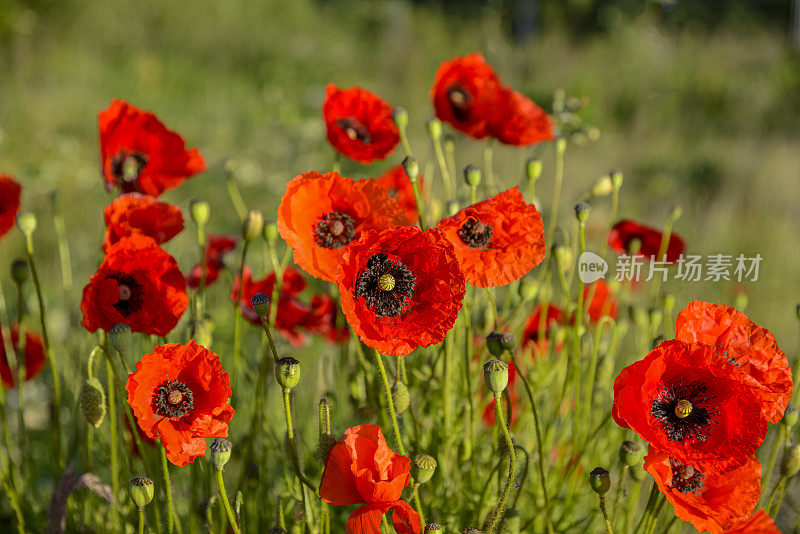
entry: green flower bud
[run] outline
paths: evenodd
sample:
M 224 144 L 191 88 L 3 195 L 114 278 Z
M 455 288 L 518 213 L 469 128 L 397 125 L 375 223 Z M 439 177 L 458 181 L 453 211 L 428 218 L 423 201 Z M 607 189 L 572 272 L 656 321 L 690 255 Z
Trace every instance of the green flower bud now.
M 474 165 L 470 164 L 464 170 L 464 174 L 465 182 L 471 187 L 477 187 L 481 182 L 482 175 L 481 170 Z
M 263 231 L 264 238 L 267 242 L 272 243 L 279 237 L 279 233 L 278 228 L 276 223 L 272 222 L 265 225 Z
M 455 141 L 454 137 L 450 134 L 448 133 L 443 136 L 443 143 L 446 151 L 451 151 L 455 149 Z
M 422 484 L 427 482 L 432 478 L 437 466 L 437 461 L 433 457 L 426 454 L 419 454 L 414 457 L 411 468 L 412 475 L 417 483 Z
M 599 179 L 592 187 L 590 191 L 592 197 L 604 197 L 610 194 L 614 188 L 610 175 L 606 175 Z
M 599 495 L 604 495 L 609 489 L 611 483 L 609 473 L 607 470 L 601 467 L 596 467 L 590 474 L 589 476 L 591 488 Z
M 408 113 L 406 109 L 398 106 L 393 109 L 392 116 L 393 120 L 398 128 L 401 130 L 405 130 L 408 126 L 409 118 Z
M 518 511 L 513 509 L 505 511 L 505 517 L 500 530 L 500 534 L 519 534 L 521 530 L 521 517 Z
M 79 395 L 79 404 L 82 412 L 88 424 L 96 428 L 100 427 L 106 414 L 106 396 L 101 382 L 95 378 L 88 378 L 83 381 Z
M 557 244 L 552 247 L 552 252 L 556 260 L 559 269 L 563 272 L 567 272 L 571 269 L 573 261 L 573 253 L 571 248 L 567 246 L 559 244 Z
M 413 185 L 417 182 L 419 174 L 419 164 L 415 157 L 410 156 L 406 156 L 402 163 L 404 170 L 410 181 Z
M 674 221 L 678 220 L 682 215 L 682 209 L 680 206 L 676 206 L 673 208 L 670 218 Z
M 282 388 L 288 389 L 292 389 L 299 383 L 300 377 L 300 362 L 291 356 L 287 356 L 278 360 L 275 369 L 275 374 L 277 381 Z
M 216 470 L 221 472 L 231 457 L 232 443 L 226 439 L 217 438 L 212 443 L 209 448 L 210 449 L 209 460 Z
M 501 333 L 493 330 L 486 339 L 486 345 L 491 354 L 500 357 L 504 352 L 513 350 L 515 344 L 513 335 L 507 332 Z
M 204 226 L 210 218 L 210 205 L 205 201 L 195 199 L 190 202 L 190 214 L 193 221 L 198 227 Z
M 617 170 L 613 170 L 609 173 L 613 188 L 619 190 L 623 183 L 623 175 L 621 171 Z
M 637 443 L 633 441 L 629 441 L 625 440 L 622 444 L 619 450 L 620 461 L 625 465 L 629 467 L 639 464 L 642 460 L 643 456 L 643 448 Z
M 800 471 L 800 445 L 793 445 L 785 449 L 780 468 L 780 473 L 782 477 L 791 478 Z
M 20 212 L 16 217 L 16 222 L 17 226 L 24 236 L 30 238 L 37 227 L 37 218 L 33 213 L 29 212 Z
M 535 299 L 539 291 L 539 282 L 534 279 L 523 278 L 520 282 L 518 289 L 518 293 L 521 299 L 527 302 Z
M 657 328 L 661 323 L 663 319 L 663 313 L 661 309 L 655 308 L 650 308 L 648 315 L 649 321 L 651 328 Z
M 543 165 L 541 160 L 537 158 L 531 158 L 527 160 L 526 165 L 525 171 L 527 180 L 534 182 L 538 180 L 542 176 Z
M 396 415 L 402 415 L 408 408 L 410 404 L 410 394 L 407 386 L 401 381 L 395 381 L 391 389 L 391 393 Z
M 210 348 L 213 342 L 213 337 L 212 333 L 213 329 L 213 322 L 206 318 L 207 319 L 198 319 L 195 323 L 195 333 L 194 338 L 196 343 L 206 348 Z
M 440 120 L 436 118 L 431 118 L 426 124 L 430 137 L 435 141 L 441 138 L 442 132 L 442 124 Z
M 663 306 L 667 312 L 669 312 L 674 309 L 676 299 L 674 295 L 670 293 L 668 293 L 663 296 Z
M 645 480 L 647 476 L 647 473 L 643 467 L 643 463 L 640 463 L 630 467 L 628 471 L 632 479 L 637 482 L 641 482 Z
M 150 478 L 143 476 L 132 478 L 129 487 L 129 496 L 138 509 L 143 509 L 152 501 L 154 494 L 154 486 L 153 482 Z
M 430 523 L 424 526 L 424 533 L 433 532 L 439 532 L 443 531 L 443 527 L 440 524 L 436 523 Z
M 264 223 L 263 216 L 259 210 L 251 210 L 242 222 L 242 236 L 247 242 L 251 241 L 260 235 L 263 229 Z
M 580 224 L 585 224 L 589 217 L 590 211 L 591 213 L 591 208 L 589 204 L 585 202 L 581 202 L 576 204 L 574 208 L 576 217 Z
M 781 419 L 781 423 L 785 425 L 789 428 L 793 427 L 797 423 L 800 416 L 800 409 L 794 406 L 790 405 L 785 410 L 783 418 Z
M 270 309 L 270 297 L 263 293 L 256 293 L 251 300 L 251 304 L 254 311 L 260 318 L 265 319 L 268 317 Z
M 119 353 L 123 355 L 127 354 L 131 343 L 132 338 L 131 327 L 127 324 L 119 323 L 112 326 L 109 331 L 109 337 L 112 347 Z
M 484 379 L 487 386 L 494 394 L 498 395 L 504 391 L 508 383 L 508 365 L 500 360 L 494 359 L 485 363 L 483 367 L 484 373 Z
M 556 140 L 556 149 L 558 153 L 562 154 L 566 151 L 567 145 L 567 140 L 562 137 L 558 137 Z
M 320 435 L 315 453 L 317 458 L 321 464 L 325 465 L 329 453 L 337 441 L 336 435 L 329 433 L 324 433 Z
M 11 267 L 11 276 L 14 281 L 17 285 L 21 285 L 25 283 L 28 279 L 30 274 L 30 270 L 29 265 L 27 261 L 23 259 L 17 259 L 12 262 Z
M 733 307 L 738 310 L 744 312 L 747 307 L 749 303 L 749 299 L 748 295 L 744 292 L 739 292 L 735 295 Z
M 455 200 L 451 200 L 447 201 L 447 208 L 448 216 L 452 217 L 453 216 L 459 211 L 459 205 L 457 201 Z

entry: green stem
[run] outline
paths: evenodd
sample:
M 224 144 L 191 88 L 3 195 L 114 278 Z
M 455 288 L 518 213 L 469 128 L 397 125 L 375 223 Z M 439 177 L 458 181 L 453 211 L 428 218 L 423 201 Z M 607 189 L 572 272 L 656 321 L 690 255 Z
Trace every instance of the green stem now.
M 399 429 L 397 418 L 391 393 L 391 388 L 382 358 L 382 356 L 374 349 L 375 358 L 378 370 L 384 389 L 386 402 L 387 404 L 393 431 L 398 450 L 401 455 L 406 455 Z
M 499 319 L 497 307 L 496 302 L 492 288 L 488 287 L 485 290 L 490 302 L 490 311 L 492 315 L 491 323 L 493 324 L 493 329 L 497 329 L 499 326 Z
M 244 286 L 244 280 L 243 276 L 247 252 L 249 247 L 249 241 L 245 239 L 243 246 L 239 268 L 239 285 L 237 293 L 237 298 L 234 304 L 234 333 L 233 378 L 232 382 L 235 381 L 235 377 L 238 369 L 241 349 L 241 308 L 240 304 Z
M 112 486 L 112 490 L 114 497 L 114 503 L 112 506 L 112 511 L 113 519 L 116 524 L 119 520 L 117 503 L 119 498 L 119 468 L 117 438 L 116 396 L 116 388 L 114 382 L 114 376 L 112 363 L 109 355 L 106 351 L 106 374 L 108 394 L 109 443 L 110 451 L 110 463 Z
M 453 341 L 451 333 L 449 331 L 444 338 L 444 368 L 442 389 L 443 401 L 443 418 L 445 435 L 452 435 L 453 431 L 452 424 L 453 424 L 452 403 L 452 348 Z
M 566 143 L 559 140 L 555 143 L 556 149 L 556 158 L 555 181 L 551 203 L 551 212 L 546 237 L 551 240 L 557 224 L 558 213 L 558 209 L 564 175 L 564 155 L 566 148 Z
M 72 290 L 73 282 L 70 250 L 66 234 L 64 219 L 59 209 L 54 194 L 52 200 L 53 220 L 58 246 L 63 288 L 66 294 Z
M 663 231 L 657 257 L 656 256 L 657 261 L 665 261 L 669 243 L 671 236 L 672 228 L 677 219 L 675 210 L 668 218 Z M 656 297 L 659 295 L 662 278 L 661 276 L 654 278 L 654 283 L 652 287 L 652 296 Z
M 227 189 L 230 199 L 241 222 L 247 217 L 248 210 L 234 177 L 233 172 L 229 171 L 226 174 L 226 183 Z
M 612 523 L 615 525 L 622 493 L 623 491 L 624 483 L 628 468 L 627 464 L 620 459 L 619 466 L 618 477 L 617 482 L 617 486 L 615 495 L 612 519 Z
M 494 145 L 493 140 L 490 139 L 486 144 L 484 148 L 484 164 L 487 180 L 487 184 L 492 194 L 496 194 L 499 191 L 495 179 L 493 169 L 493 151 Z
M 161 466 L 164 482 L 164 486 L 167 503 L 167 515 L 168 533 L 171 534 L 177 529 L 180 534 L 181 530 L 180 522 L 178 519 L 174 508 L 169 471 L 169 467 L 165 449 L 162 442 L 160 440 L 158 446 L 160 452 Z
M 412 490 L 412 495 L 417 512 L 420 518 L 420 522 L 422 526 L 426 525 L 425 516 L 424 516 L 418 490 L 420 484 L 414 484 Z
M 235 534 L 240 534 L 240 530 L 235 516 L 226 492 L 225 487 L 222 469 L 215 469 L 215 478 L 229 522 Z
M 605 495 L 599 495 L 599 507 L 601 512 L 603 516 L 606 528 L 607 534 L 613 534 L 613 529 L 609 519 L 605 504 Z
M 288 440 L 292 462 L 295 472 L 300 482 L 316 493 L 316 489 L 312 483 L 306 478 L 301 469 L 294 434 L 291 410 L 291 390 L 288 388 L 283 388 L 283 399 L 285 418 L 287 426 L 287 430 Z
M 433 138 L 433 145 L 438 165 L 441 173 L 444 186 L 446 200 L 453 200 L 453 182 L 447 165 L 442 147 L 440 138 Z
M 140 534 L 144 534 L 144 529 L 145 517 L 144 508 L 139 506 L 138 511 L 138 533 Z
M 504 437 L 508 452 L 509 458 L 509 473 L 506 483 L 493 514 L 491 522 L 485 534 L 494 534 L 497 530 L 503 517 L 505 512 L 505 505 L 511 490 L 516 474 L 516 458 L 514 445 L 511 439 L 501 406 L 501 395 L 495 392 L 495 410 L 496 418 Z
M 419 225 L 421 230 L 424 231 L 427 229 L 427 225 L 425 215 L 425 208 L 420 189 L 419 181 L 420 180 L 416 179 L 411 182 L 415 203 L 417 209 L 419 220 Z
M 653 512 L 653 508 L 657 500 L 659 494 L 659 490 L 657 484 L 653 482 L 646 507 L 644 512 L 641 518 L 634 531 L 634 534 L 638 534 L 641 528 L 646 526 L 649 522 Z
M 779 424 L 778 433 L 773 444 L 767 464 L 767 465 L 762 482 L 762 488 L 768 488 L 771 481 L 778 455 L 783 446 L 784 443 L 787 436 L 787 427 L 783 424 Z
M 17 528 L 18 534 L 25 534 L 25 522 L 20 503 L 20 499 L 13 484 L 12 474 L 6 462 L 6 454 L 0 450 L 0 481 L 6 494 L 8 500 L 11 507 L 14 511 L 17 521 Z

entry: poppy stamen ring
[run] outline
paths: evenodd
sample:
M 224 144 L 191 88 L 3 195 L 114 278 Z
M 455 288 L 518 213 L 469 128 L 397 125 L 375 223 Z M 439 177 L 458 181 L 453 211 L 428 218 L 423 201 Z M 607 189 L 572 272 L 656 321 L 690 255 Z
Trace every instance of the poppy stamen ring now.
M 693 407 L 691 402 L 685 399 L 680 399 L 675 407 L 675 415 L 679 418 L 684 419 L 692 414 Z
M 179 418 L 194 408 L 193 394 L 190 388 L 184 383 L 173 380 L 168 380 L 156 388 L 153 400 L 154 408 L 155 413 L 164 417 L 175 418 Z

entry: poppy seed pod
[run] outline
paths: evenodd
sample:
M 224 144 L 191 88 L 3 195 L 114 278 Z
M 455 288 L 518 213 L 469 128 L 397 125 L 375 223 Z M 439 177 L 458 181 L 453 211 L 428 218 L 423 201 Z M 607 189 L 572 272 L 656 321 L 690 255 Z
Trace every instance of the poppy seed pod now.
M 111 327 L 109 331 L 109 337 L 112 347 L 120 354 L 127 354 L 132 338 L 131 329 L 129 325 L 124 323 L 118 323 Z
M 442 122 L 436 118 L 431 118 L 426 124 L 430 137 L 435 141 L 441 137 L 442 133 Z
M 783 418 L 781 419 L 781 423 L 785 425 L 789 428 L 791 428 L 797 423 L 800 416 L 800 409 L 794 406 L 790 405 L 785 410 Z
M 443 528 L 440 524 L 436 523 L 430 523 L 424 526 L 424 533 L 433 532 L 442 532 Z
M 269 315 L 270 305 L 270 297 L 263 293 L 256 293 L 251 300 L 251 304 L 254 311 L 260 318 L 264 319 Z
M 538 180 L 542 175 L 543 165 L 541 160 L 537 158 L 531 158 L 527 160 L 525 169 L 526 177 L 529 182 L 534 182 Z
M 290 356 L 286 356 L 278 360 L 275 369 L 275 376 L 280 386 L 286 389 L 292 389 L 299 383 L 300 377 L 300 362 L 296 359 Z
M 476 187 L 481 184 L 482 175 L 481 170 L 474 165 L 470 163 L 464 170 L 464 178 L 466 183 L 471 187 Z
M 643 457 L 643 449 L 639 444 L 633 441 L 629 441 L 625 440 L 622 444 L 619 450 L 619 457 L 623 465 L 630 467 L 639 464 Z
M 97 378 L 88 378 L 83 381 L 79 395 L 79 404 L 82 412 L 88 424 L 98 429 L 103 422 L 106 412 L 106 395 L 101 383 Z
M 401 381 L 395 381 L 391 389 L 392 398 L 395 410 L 398 415 L 402 415 L 408 408 L 410 404 L 410 394 L 407 386 Z
M 437 466 L 437 461 L 433 457 L 426 454 L 419 454 L 414 457 L 411 468 L 412 475 L 417 483 L 423 484 L 427 482 L 432 478 Z
M 599 495 L 603 495 L 608 492 L 611 483 L 609 473 L 607 470 L 601 467 L 597 467 L 590 473 L 589 477 L 591 488 Z
M 132 478 L 129 487 L 129 494 L 131 499 L 140 511 L 141 510 L 152 501 L 154 494 L 154 483 L 150 478 L 143 476 Z
M 501 394 L 505 389 L 507 387 L 509 378 L 508 365 L 500 360 L 494 359 L 485 363 L 483 367 L 484 373 L 484 379 L 488 388 L 496 395 Z
M 30 272 L 29 265 L 27 261 L 23 259 L 17 259 L 12 262 L 10 272 L 11 272 L 11 276 L 15 283 L 19 285 L 23 284 L 28 280 Z
M 403 161 L 402 164 L 405 172 L 412 184 L 416 183 L 418 178 L 419 172 L 419 164 L 415 157 L 410 156 L 406 156 Z
M 248 242 L 253 240 L 261 234 L 264 224 L 263 214 L 257 210 L 251 210 L 246 216 L 242 223 L 242 228 L 241 236 Z
M 800 445 L 794 445 L 787 448 L 784 452 L 780 467 L 780 473 L 782 477 L 790 478 L 797 474 L 800 470 Z
M 392 118 L 399 129 L 402 130 L 406 129 L 408 125 L 409 119 L 408 113 L 406 109 L 401 107 L 394 107 L 392 114 Z
M 198 227 L 205 225 L 210 218 L 210 205 L 205 201 L 195 199 L 190 202 L 190 214 L 193 221 Z
M 539 291 L 539 283 L 534 279 L 522 279 L 518 287 L 518 294 L 523 300 L 527 302 L 535 299 Z
M 231 457 L 232 443 L 226 439 L 217 438 L 212 443 L 209 448 L 210 449 L 209 460 L 216 470 L 221 471 L 227 463 Z
M 36 229 L 37 225 L 37 218 L 33 213 L 29 212 L 20 212 L 16 217 L 16 224 L 19 229 L 26 237 L 30 238 Z
M 591 207 L 588 203 L 584 202 L 580 202 L 574 206 L 575 214 L 577 219 L 580 224 L 585 224 L 589 217 L 591 211 Z
M 263 233 L 264 237 L 267 242 L 272 243 L 277 239 L 279 235 L 279 231 L 276 223 L 272 222 L 264 225 Z

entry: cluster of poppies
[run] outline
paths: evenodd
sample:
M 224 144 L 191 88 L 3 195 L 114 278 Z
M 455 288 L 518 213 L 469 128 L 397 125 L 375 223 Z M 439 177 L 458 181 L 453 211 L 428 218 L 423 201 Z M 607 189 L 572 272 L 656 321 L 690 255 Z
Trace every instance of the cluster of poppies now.
M 697 530 L 718 533 L 741 530 L 743 522 L 758 520 L 763 511 L 750 518 L 760 496 L 761 465 L 754 455 L 764 439 L 768 423 L 777 423 L 783 416 L 792 394 L 792 374 L 786 357 L 769 331 L 749 320 L 742 312 L 727 306 L 694 301 L 678 315 L 675 339 L 661 343 L 641 360 L 623 369 L 614 383 L 613 417 L 620 426 L 631 429 L 650 445 L 644 466 L 675 510 L 677 517 L 693 524 Z

